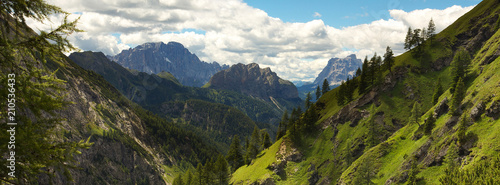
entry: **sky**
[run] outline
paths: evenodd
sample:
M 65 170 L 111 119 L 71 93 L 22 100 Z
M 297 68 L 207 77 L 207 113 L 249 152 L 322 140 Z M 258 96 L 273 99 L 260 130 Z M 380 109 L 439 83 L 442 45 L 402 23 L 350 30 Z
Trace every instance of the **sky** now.
M 425 28 L 432 17 L 436 24 L 437 32 L 441 31 L 480 2 L 479 0 L 393 0 L 366 1 L 356 0 L 186 0 L 48 0 L 48 2 L 55 5 L 70 13 L 69 19 L 80 18 L 78 27 L 86 32 L 72 34 L 68 38 L 74 45 L 82 50 L 100 51 L 108 55 L 115 55 L 126 49 L 148 42 L 166 42 L 175 41 L 182 44 L 202 60 L 208 62 L 216 61 L 221 64 L 257 63 L 262 67 L 269 67 L 282 78 L 293 81 L 313 81 L 325 66 L 330 58 L 338 57 L 342 58 L 355 53 L 359 59 L 376 53 L 383 55 L 386 47 L 390 46 L 396 54 L 404 53 L 403 44 L 408 27 L 417 28 Z M 51 21 L 41 23 L 31 20 L 27 23 L 36 30 L 49 30 L 62 22 L 64 15 L 55 15 L 50 17 Z

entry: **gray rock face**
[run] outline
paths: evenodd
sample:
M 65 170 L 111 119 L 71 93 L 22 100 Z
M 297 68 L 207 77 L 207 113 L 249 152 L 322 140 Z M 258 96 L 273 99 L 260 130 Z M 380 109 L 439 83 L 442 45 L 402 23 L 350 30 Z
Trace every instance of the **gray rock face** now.
M 320 73 L 313 83 L 315 85 L 321 85 L 326 78 L 331 85 L 339 85 L 342 80 L 346 80 L 348 76 L 351 78 L 355 75 L 357 69 L 362 66 L 362 60 L 356 58 L 356 55 L 352 54 L 347 57 L 342 59 L 338 58 L 333 58 L 329 60 L 327 65 Z
M 272 98 L 294 99 L 298 99 L 298 92 L 296 87 L 289 81 L 279 78 L 276 73 L 273 72 L 268 68 L 261 69 L 258 64 L 253 63 L 247 65 L 241 64 L 237 64 L 230 67 L 230 68 L 215 74 L 209 81 L 210 88 L 236 91 L 253 97 L 260 98 L 267 101 L 272 101 Z
M 193 54 L 181 44 L 176 42 L 170 42 L 167 44 L 161 42 L 155 43 L 146 43 L 129 50 L 124 50 L 116 56 L 109 57 L 109 58 L 125 67 L 143 72 L 157 74 L 163 71 L 171 73 L 175 77 L 184 85 L 191 86 L 200 87 L 207 83 L 212 75 L 223 69 L 226 69 L 230 66 L 224 65 L 220 66 L 217 62 L 207 63 L 202 61 L 194 54 Z

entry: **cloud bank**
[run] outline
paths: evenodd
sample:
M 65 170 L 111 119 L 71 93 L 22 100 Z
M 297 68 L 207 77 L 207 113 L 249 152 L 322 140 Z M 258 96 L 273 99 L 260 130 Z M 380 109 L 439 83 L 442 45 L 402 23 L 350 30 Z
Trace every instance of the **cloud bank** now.
M 124 49 L 147 42 L 162 42 L 176 41 L 181 43 L 202 60 L 209 62 L 216 61 L 223 64 L 250 63 L 258 63 L 263 67 L 269 67 L 281 77 L 294 81 L 312 81 L 332 57 L 343 57 L 354 53 L 360 58 L 374 53 L 383 54 L 386 46 L 391 46 L 396 54 L 404 52 L 402 44 L 408 27 L 417 28 L 426 27 L 432 17 L 436 23 L 437 31 L 441 31 L 473 7 L 452 6 L 443 10 L 431 9 L 418 10 L 407 12 L 400 10 L 388 10 L 391 18 L 377 20 L 370 23 L 350 27 L 336 28 L 326 25 L 320 18 L 320 14 L 316 12 L 313 16 L 318 19 L 307 22 L 284 22 L 278 18 L 270 17 L 266 12 L 248 5 L 240 0 L 213 1 L 209 0 L 193 0 L 189 1 L 181 0 L 110 0 L 106 1 L 94 0 L 71 0 L 59 1 L 53 0 L 48 2 L 54 4 L 71 13 L 70 19 L 80 17 L 79 28 L 86 32 L 71 35 L 70 39 L 74 45 L 83 50 L 101 51 L 108 55 L 115 55 Z M 30 26 L 43 30 L 51 29 L 50 23 L 44 25 L 31 21 Z M 51 17 L 53 24 L 58 24 L 63 17 L 60 15 Z

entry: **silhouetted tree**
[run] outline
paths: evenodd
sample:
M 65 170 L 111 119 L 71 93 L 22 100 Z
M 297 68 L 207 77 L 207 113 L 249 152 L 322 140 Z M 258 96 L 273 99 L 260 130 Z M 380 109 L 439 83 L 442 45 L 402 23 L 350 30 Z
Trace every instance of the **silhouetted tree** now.
M 386 52 L 384 55 L 384 59 L 383 64 L 384 62 L 385 69 L 387 69 L 392 73 L 391 69 L 394 64 L 395 60 L 394 62 L 394 55 L 392 49 L 388 46 L 387 45 Z
M 323 95 L 329 91 L 330 91 L 330 88 L 329 83 L 327 79 L 324 79 L 322 87 L 322 93 Z
M 408 30 L 405 40 L 404 47 L 404 49 L 409 50 L 411 49 L 413 45 L 412 44 L 413 32 L 411 27 L 409 27 Z

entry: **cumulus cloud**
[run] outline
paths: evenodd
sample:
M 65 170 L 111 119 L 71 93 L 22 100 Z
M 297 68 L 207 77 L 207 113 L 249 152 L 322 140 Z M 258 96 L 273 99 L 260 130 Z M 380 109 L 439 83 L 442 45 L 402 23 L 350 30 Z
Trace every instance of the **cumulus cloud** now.
M 225 64 L 248 63 L 256 62 L 265 67 L 269 67 L 281 77 L 294 81 L 304 80 L 312 82 L 331 57 L 344 57 L 350 54 L 357 54 L 358 58 L 363 58 L 367 55 L 371 56 L 375 52 L 382 55 L 386 46 L 391 46 L 396 54 L 404 52 L 402 44 L 408 27 L 421 28 L 426 26 L 430 17 L 434 19 L 439 32 L 473 7 L 454 6 L 443 10 L 427 9 L 408 12 L 400 10 L 389 10 L 391 18 L 377 20 L 367 24 L 341 28 L 335 28 L 327 25 L 320 19 L 313 20 L 308 22 L 285 22 L 277 18 L 271 17 L 264 11 L 254 8 L 239 0 L 212 1 L 208 0 L 149 0 L 145 1 L 137 0 L 70 0 L 60 1 L 52 0 L 50 2 L 73 14 L 70 18 L 80 17 L 79 27 L 87 32 L 74 34 L 69 38 L 76 46 L 84 50 L 101 51 L 109 55 L 114 55 L 126 48 L 148 42 L 162 42 L 176 41 L 181 43 L 203 60 L 208 62 L 215 61 Z M 42 24 L 31 21 L 30 26 L 43 30 L 51 29 L 51 23 Z M 61 21 L 63 16 L 59 15 L 51 18 L 55 25 Z M 320 18 L 322 14 L 315 12 L 312 17 Z

